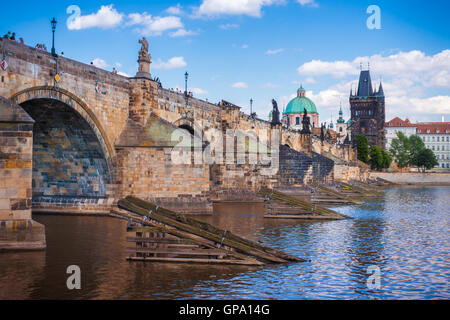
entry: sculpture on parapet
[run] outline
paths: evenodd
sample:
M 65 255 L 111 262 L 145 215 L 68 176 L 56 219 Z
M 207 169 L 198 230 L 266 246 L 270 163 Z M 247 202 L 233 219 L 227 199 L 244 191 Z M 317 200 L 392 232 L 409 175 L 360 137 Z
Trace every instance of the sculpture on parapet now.
M 311 130 L 310 129 L 311 125 L 310 121 L 310 117 L 308 117 L 308 114 L 306 108 L 304 109 L 304 113 L 302 121 L 302 125 L 303 127 L 301 131 L 302 134 L 311 134 Z
M 139 56 L 145 58 L 150 59 L 150 55 L 148 54 L 149 44 L 145 37 L 144 36 L 142 40 L 139 40 L 140 45 L 141 43 L 141 48 L 139 54 Z
M 273 125 L 277 125 L 281 124 L 280 119 L 280 114 L 277 103 L 274 98 L 273 100 L 272 98 L 273 109 L 272 114 L 272 119 L 271 124 Z
M 139 40 L 140 45 L 141 43 L 141 48 L 139 52 L 138 62 L 139 64 L 139 69 L 136 75 L 136 77 L 141 77 L 146 78 L 151 80 L 150 68 L 151 60 L 151 56 L 148 52 L 149 48 L 149 44 L 145 37 L 142 38 L 144 39 Z
M 321 133 L 320 140 L 323 142 L 325 139 L 325 126 L 322 122 L 321 129 Z

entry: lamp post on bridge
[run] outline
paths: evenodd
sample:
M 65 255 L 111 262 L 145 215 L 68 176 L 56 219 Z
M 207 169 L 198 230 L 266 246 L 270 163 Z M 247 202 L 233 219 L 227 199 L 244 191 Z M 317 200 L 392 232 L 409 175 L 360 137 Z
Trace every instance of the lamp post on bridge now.
M 252 104 L 253 106 L 253 100 L 251 97 L 250 102 L 250 116 L 253 117 Z
M 189 75 L 187 71 L 185 74 L 185 113 L 187 118 L 188 106 L 188 97 L 189 99 L 187 86 L 188 82 L 188 77 Z
M 52 45 L 51 54 L 54 56 L 56 56 L 55 43 L 55 33 L 57 22 L 55 18 L 53 18 L 51 22 L 52 30 Z

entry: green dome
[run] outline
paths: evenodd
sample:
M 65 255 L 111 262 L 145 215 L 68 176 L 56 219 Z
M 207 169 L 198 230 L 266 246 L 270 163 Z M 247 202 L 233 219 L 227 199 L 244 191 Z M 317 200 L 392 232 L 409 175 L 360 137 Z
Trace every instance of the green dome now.
M 284 113 L 286 114 L 291 113 L 303 113 L 305 108 L 306 109 L 308 113 L 318 113 L 315 105 L 310 99 L 303 96 L 298 96 L 289 102 Z

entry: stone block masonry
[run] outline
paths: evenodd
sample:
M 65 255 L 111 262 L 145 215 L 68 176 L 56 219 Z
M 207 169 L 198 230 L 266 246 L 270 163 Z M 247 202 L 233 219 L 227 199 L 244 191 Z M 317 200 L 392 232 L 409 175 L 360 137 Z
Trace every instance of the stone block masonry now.
M 43 226 L 31 220 L 32 196 L 32 162 L 33 140 L 33 119 L 19 106 L 0 96 L 0 250 L 9 249 L 40 249 L 45 248 L 45 230 Z

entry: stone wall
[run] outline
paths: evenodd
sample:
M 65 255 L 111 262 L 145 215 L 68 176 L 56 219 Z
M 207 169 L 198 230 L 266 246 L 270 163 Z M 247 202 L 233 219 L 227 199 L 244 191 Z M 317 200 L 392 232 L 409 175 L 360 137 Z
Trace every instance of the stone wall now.
M 370 170 L 361 166 L 354 164 L 345 164 L 341 163 L 339 164 L 335 164 L 334 174 L 334 178 L 338 181 L 348 182 L 351 181 L 356 181 L 367 182 L 370 175 Z
M 47 87 L 52 88 L 59 88 L 70 93 L 73 97 L 69 98 L 66 94 L 62 97 L 68 105 L 79 103 L 86 108 L 86 116 L 91 118 L 93 124 L 102 132 L 111 152 L 115 152 L 112 146 L 124 126 L 129 114 L 129 79 L 125 77 L 97 68 L 92 65 L 82 63 L 63 57 L 53 57 L 50 53 L 0 38 L 0 48 L 6 41 L 5 51 L 11 54 L 6 57 L 8 65 L 6 71 L 0 70 L 0 95 L 13 100 L 20 105 L 30 97 L 34 97 L 33 88 Z M 57 84 L 54 79 L 57 72 L 62 78 Z M 48 95 L 44 90 L 39 93 Z M 98 83 L 100 90 L 95 90 Z M 51 96 L 40 98 L 52 98 Z M 60 99 L 56 95 L 54 99 Z
M 32 175 L 33 119 L 26 114 L 21 107 L 0 96 L 0 250 L 7 249 L 45 249 L 45 227 L 31 220 L 32 194 Z
M 117 184 L 120 186 L 119 197 L 134 196 L 144 199 L 181 213 L 200 214 L 205 214 L 212 213 L 212 204 L 208 199 L 210 187 L 210 177 L 209 167 L 201 164 L 195 165 L 192 152 L 192 164 L 174 164 L 171 159 L 172 147 L 143 148 L 129 147 L 117 149 Z
M 0 220 L 24 220 L 31 219 L 32 173 L 32 163 L 33 123 L 0 123 Z
M 307 185 L 312 183 L 329 184 L 334 181 L 334 161 L 314 152 L 309 155 L 305 153 L 294 150 L 286 146 L 280 146 L 280 179 L 279 184 L 283 186 L 302 185 Z
M 450 173 L 395 173 L 375 172 L 370 173 L 370 178 L 373 179 L 378 177 L 397 184 L 416 185 L 450 185 Z

